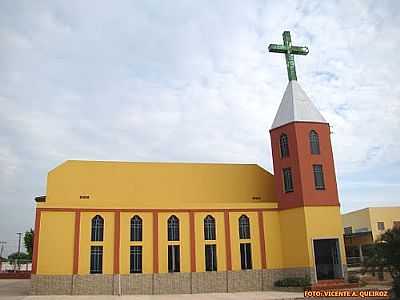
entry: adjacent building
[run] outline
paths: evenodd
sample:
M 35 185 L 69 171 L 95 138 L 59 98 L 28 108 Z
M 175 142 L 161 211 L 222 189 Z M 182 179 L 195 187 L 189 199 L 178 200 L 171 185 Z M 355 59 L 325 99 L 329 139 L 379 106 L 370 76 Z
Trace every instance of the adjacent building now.
M 379 239 L 380 235 L 388 229 L 395 227 L 400 227 L 400 207 L 370 207 L 350 212 L 342 215 L 342 218 L 344 230 L 344 236 L 347 255 L 350 261 L 354 258 L 354 262 L 362 261 L 364 256 L 363 247 L 371 244 Z

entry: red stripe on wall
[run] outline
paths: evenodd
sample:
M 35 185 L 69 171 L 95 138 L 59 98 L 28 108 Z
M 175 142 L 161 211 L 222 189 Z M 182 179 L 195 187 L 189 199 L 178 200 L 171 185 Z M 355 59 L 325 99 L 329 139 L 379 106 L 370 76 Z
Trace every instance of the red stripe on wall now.
M 157 273 L 159 272 L 158 249 L 158 213 L 157 211 L 153 211 L 153 273 Z
M 229 216 L 229 212 L 230 211 L 226 210 L 224 212 L 224 221 L 225 233 L 226 253 L 226 258 L 227 270 L 230 271 L 232 270 L 231 251 L 231 246 L 230 227 Z
M 196 272 L 196 257 L 195 238 L 195 229 L 194 212 L 190 210 L 189 215 L 190 234 L 190 239 L 191 257 L 190 255 L 191 261 L 191 272 Z
M 120 211 L 116 211 L 115 213 L 114 222 L 115 227 L 114 234 L 114 274 L 119 274 L 120 260 Z
M 81 217 L 80 211 L 76 211 L 75 216 L 75 221 L 74 240 L 74 248 L 73 267 L 73 274 L 78 274 L 79 262 L 79 258 L 80 238 L 80 215 Z
M 32 266 L 32 274 L 36 274 L 37 273 L 38 255 L 39 238 L 40 230 L 41 210 L 40 208 L 36 208 L 35 224 L 34 235 L 33 251 Z
M 265 238 L 264 225 L 263 212 L 259 211 L 258 214 L 259 229 L 260 237 L 260 246 L 261 264 L 262 268 L 265 269 L 266 267 L 266 255 Z

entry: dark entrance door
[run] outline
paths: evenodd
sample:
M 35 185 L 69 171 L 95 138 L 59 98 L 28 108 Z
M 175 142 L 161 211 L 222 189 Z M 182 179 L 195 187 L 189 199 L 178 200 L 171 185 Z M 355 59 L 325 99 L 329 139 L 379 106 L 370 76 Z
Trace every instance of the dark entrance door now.
M 313 241 L 315 261 L 317 276 L 317 280 L 326 280 L 339 278 L 343 278 L 341 264 L 339 252 L 339 246 L 338 239 L 319 239 Z

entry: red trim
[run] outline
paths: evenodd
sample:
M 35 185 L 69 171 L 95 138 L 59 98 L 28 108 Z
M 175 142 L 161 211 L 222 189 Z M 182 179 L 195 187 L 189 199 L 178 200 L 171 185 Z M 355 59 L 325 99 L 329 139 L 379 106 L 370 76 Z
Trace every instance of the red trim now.
M 80 238 L 80 215 L 81 217 L 80 211 L 76 211 L 75 216 L 75 223 L 74 242 L 74 248 L 73 267 L 73 274 L 78 274 L 79 262 L 79 258 Z
M 41 214 L 41 210 L 40 208 L 36 208 L 35 224 L 34 235 L 33 251 L 32 266 L 32 274 L 36 274 L 37 272 L 38 257 L 39 241 L 40 226 Z
M 196 257 L 195 238 L 195 226 L 194 213 L 195 212 L 191 211 L 189 213 L 189 217 L 190 235 L 190 239 L 191 257 L 191 272 L 196 272 Z
M 220 208 L 214 208 L 188 209 L 175 208 L 161 209 L 144 209 L 122 208 L 69 208 L 48 207 L 44 208 L 40 208 L 40 210 L 45 211 L 53 211 L 74 212 L 78 211 L 83 212 L 113 212 L 117 211 L 122 212 L 158 212 L 156 213 L 165 212 L 188 212 L 186 213 L 193 212 L 223 212 L 227 211 L 232 212 L 247 212 L 270 211 L 278 211 L 278 208 L 232 208 L 228 209 Z
M 227 270 L 230 271 L 232 270 L 231 249 L 231 244 L 230 231 L 229 212 L 230 211 L 226 210 L 224 212 L 224 220 L 225 234 L 226 254 L 226 258 Z
M 118 211 L 115 211 L 114 224 L 114 269 L 114 274 L 119 274 L 120 258 L 120 211 L 116 210 Z
M 153 211 L 153 273 L 158 273 L 159 271 L 158 251 L 158 213 L 157 211 Z
M 260 245 L 261 263 L 262 269 L 266 269 L 266 255 L 265 238 L 264 225 L 263 216 L 263 212 L 259 211 L 258 214 L 259 229 L 260 237 Z

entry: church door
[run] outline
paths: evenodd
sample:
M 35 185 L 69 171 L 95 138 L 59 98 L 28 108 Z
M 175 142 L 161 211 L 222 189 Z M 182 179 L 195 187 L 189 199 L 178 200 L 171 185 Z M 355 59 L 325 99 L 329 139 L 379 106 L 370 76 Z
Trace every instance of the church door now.
M 343 278 L 342 269 L 340 258 L 339 244 L 338 239 L 317 239 L 313 241 L 317 280 L 327 280 L 332 279 Z

